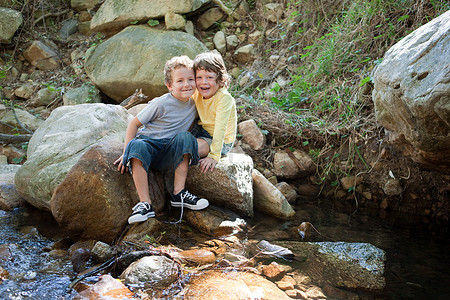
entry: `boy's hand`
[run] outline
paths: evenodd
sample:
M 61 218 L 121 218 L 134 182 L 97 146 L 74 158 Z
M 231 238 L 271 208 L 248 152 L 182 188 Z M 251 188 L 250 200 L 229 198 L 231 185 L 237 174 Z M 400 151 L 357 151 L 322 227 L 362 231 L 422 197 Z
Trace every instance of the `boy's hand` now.
M 115 162 L 114 160 L 114 165 L 118 164 L 117 170 L 123 174 L 126 172 L 128 172 L 128 168 L 123 165 L 123 155 L 121 155 Z
M 199 160 L 200 167 L 200 171 L 203 172 L 213 171 L 215 166 L 217 163 L 217 161 L 212 158 L 208 157 L 204 158 Z

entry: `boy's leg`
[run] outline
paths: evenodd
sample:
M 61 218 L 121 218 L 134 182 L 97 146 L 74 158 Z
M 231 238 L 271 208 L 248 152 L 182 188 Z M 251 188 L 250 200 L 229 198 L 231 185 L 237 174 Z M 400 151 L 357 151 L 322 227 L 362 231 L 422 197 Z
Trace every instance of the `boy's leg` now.
M 201 138 L 197 138 L 198 148 L 199 157 L 202 158 L 206 157 L 208 154 L 210 150 L 210 146 L 209 146 L 208 142 Z
M 140 202 L 146 202 L 150 204 L 151 204 L 151 200 L 149 194 L 148 179 L 148 175 L 142 164 L 140 160 L 135 158 L 131 158 L 132 176 L 138 195 Z
M 182 161 L 175 170 L 174 175 L 174 183 L 173 194 L 177 194 L 182 191 L 185 187 L 185 184 L 189 167 L 189 154 L 185 154 L 183 155 L 183 159 Z

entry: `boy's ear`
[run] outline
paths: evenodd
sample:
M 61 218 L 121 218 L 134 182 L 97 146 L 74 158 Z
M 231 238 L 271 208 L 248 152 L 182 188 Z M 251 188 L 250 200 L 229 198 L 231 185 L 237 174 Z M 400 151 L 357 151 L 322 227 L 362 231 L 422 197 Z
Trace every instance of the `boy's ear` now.
M 172 90 L 171 84 L 166 82 L 165 84 L 169 91 L 173 91 Z

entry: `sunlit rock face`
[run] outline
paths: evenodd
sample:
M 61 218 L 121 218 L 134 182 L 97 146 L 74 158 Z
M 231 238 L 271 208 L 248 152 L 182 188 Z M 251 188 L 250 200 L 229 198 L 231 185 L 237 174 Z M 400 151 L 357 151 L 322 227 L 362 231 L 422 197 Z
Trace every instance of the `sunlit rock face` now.
M 450 170 L 450 71 L 450 10 L 411 33 L 387 51 L 382 62 L 375 71 L 373 77 L 374 84 L 373 97 L 377 121 L 390 132 L 390 138 L 405 155 L 409 155 L 415 161 L 446 172 Z

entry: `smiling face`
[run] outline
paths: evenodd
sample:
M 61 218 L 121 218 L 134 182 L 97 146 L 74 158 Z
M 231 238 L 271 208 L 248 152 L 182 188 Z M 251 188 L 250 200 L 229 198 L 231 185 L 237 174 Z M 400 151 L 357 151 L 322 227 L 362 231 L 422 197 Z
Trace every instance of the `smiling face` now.
M 217 74 L 214 72 L 209 71 L 202 69 L 198 69 L 200 70 L 196 70 L 195 80 L 196 82 L 197 88 L 199 92 L 203 97 L 204 99 L 208 99 L 212 97 L 217 91 L 220 87 L 220 86 L 217 82 Z
M 194 70 L 182 67 L 178 67 L 173 72 L 172 79 L 171 83 L 166 83 L 167 87 L 174 97 L 181 101 L 186 102 L 188 101 L 195 91 L 196 87 Z

